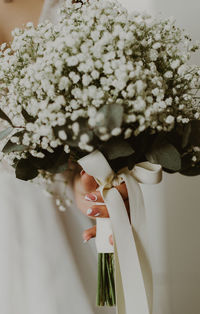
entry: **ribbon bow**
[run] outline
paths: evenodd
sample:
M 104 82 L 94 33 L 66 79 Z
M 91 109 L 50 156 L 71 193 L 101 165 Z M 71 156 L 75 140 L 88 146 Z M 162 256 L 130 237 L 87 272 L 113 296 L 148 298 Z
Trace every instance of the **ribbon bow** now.
M 97 224 L 96 245 L 98 253 L 115 253 L 115 274 L 116 296 L 116 306 L 118 314 L 150 314 L 152 310 L 152 277 L 151 270 L 147 256 L 147 243 L 148 239 L 146 231 L 145 214 L 145 207 L 142 192 L 139 183 L 152 184 L 159 183 L 162 179 L 162 166 L 145 162 L 139 163 L 130 171 L 126 167 L 115 174 L 103 154 L 100 151 L 96 150 L 77 161 L 89 175 L 93 176 L 99 185 L 99 189 L 106 205 L 110 218 L 97 218 Z M 114 185 L 120 184 L 123 181 L 125 181 L 128 193 L 130 208 L 130 222 L 122 197 Z M 114 248 L 109 242 L 108 238 L 110 234 L 113 234 Z

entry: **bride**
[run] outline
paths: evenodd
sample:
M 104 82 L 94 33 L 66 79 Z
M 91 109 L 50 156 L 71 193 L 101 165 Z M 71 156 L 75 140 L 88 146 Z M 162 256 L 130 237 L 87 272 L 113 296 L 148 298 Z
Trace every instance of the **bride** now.
M 68 176 L 69 181 L 68 192 L 73 201 L 72 205 L 64 212 L 59 212 L 55 204 L 55 200 L 47 198 L 38 187 L 32 184 L 15 179 L 13 174 L 8 173 L 8 170 L 1 164 L 0 189 L 0 308 L 2 314 L 75 314 L 80 313 L 87 314 L 102 313 L 109 314 L 114 313 L 114 308 L 96 308 L 97 266 L 97 254 L 93 240 L 84 245 L 82 236 L 86 242 L 96 236 L 95 217 L 109 217 L 105 206 L 95 206 L 95 201 L 102 201 L 99 192 L 95 191 L 97 187 L 95 180 L 77 167 L 72 175 Z M 36 25 L 46 19 L 56 22 L 56 10 L 65 0 L 0 0 L 0 43 L 12 41 L 11 31 L 17 27 L 21 27 L 28 22 L 32 21 Z M 125 200 L 128 210 L 127 192 L 124 183 L 117 187 Z M 112 243 L 112 236 L 109 241 Z

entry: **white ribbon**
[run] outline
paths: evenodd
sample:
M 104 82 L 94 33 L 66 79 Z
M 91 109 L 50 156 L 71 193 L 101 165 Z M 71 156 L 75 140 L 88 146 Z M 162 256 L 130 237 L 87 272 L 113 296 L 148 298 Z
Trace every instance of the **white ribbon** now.
M 145 209 L 142 192 L 139 183 L 151 184 L 155 184 L 160 182 L 162 178 L 162 170 L 161 166 L 146 162 L 138 163 L 131 172 L 126 168 L 115 174 L 106 159 L 100 151 L 96 150 L 77 161 L 89 175 L 93 176 L 99 185 L 99 189 L 107 207 L 110 218 L 97 218 L 97 223 L 96 246 L 98 252 L 107 253 L 114 252 L 115 262 L 116 307 L 118 314 L 150 314 L 152 311 L 152 277 L 151 268 L 147 257 L 148 245 L 148 237 L 146 232 Z M 121 183 L 124 180 L 127 186 L 130 208 L 130 222 L 123 199 L 117 189 L 112 187 Z M 109 235 L 113 234 L 114 248 L 109 242 Z

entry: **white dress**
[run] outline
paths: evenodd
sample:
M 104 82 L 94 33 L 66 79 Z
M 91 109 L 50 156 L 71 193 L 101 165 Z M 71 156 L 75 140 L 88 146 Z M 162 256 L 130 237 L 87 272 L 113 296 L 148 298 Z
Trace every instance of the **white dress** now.
M 96 307 L 97 267 L 97 254 L 94 239 L 85 244 L 83 243 L 82 232 L 93 225 L 94 221 L 84 215 L 76 207 L 75 203 L 65 212 L 59 212 L 53 201 L 45 196 L 38 187 L 32 184 L 18 180 L 5 169 L 1 168 L 0 183 L 0 314 L 96 314 L 100 313 L 107 314 L 114 314 L 114 308 L 104 307 Z M 58 1 L 46 0 L 44 6 L 40 20 L 41 21 L 47 18 L 54 21 Z M 69 185 L 69 195 L 73 198 L 73 191 Z

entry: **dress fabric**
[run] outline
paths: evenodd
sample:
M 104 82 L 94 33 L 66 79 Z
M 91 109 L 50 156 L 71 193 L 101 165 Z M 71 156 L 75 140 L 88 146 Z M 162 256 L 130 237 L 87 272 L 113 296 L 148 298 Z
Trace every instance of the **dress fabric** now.
M 2 166 L 0 170 L 0 282 L 0 314 L 7 314 L 111 314 L 115 312 L 114 308 L 104 307 L 96 307 L 97 267 L 97 256 L 94 238 L 84 245 L 81 232 L 94 225 L 94 221 L 84 215 L 76 207 L 72 188 L 69 183 L 68 194 L 73 200 L 72 206 L 63 213 L 58 210 L 53 199 L 47 198 L 38 186 L 18 180 Z M 45 0 L 40 22 L 46 19 L 55 20 L 56 9 L 63 1 Z

